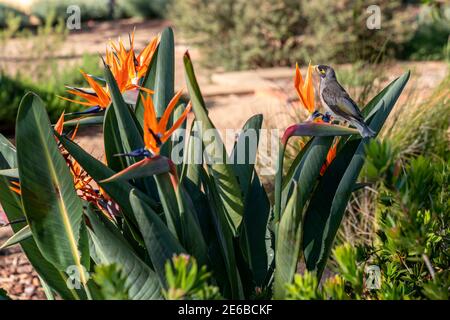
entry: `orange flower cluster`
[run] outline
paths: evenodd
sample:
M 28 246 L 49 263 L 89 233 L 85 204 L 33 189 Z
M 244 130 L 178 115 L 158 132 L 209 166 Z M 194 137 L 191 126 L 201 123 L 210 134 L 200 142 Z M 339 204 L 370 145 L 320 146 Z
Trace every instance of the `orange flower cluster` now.
M 152 91 L 140 86 L 140 82 L 146 74 L 151 62 L 153 56 L 159 43 L 159 37 L 156 37 L 136 56 L 134 45 L 134 31 L 130 38 L 130 47 L 127 51 L 121 39 L 117 45 L 112 41 L 109 43 L 111 48 L 106 50 L 106 54 L 105 63 L 109 66 L 118 86 L 119 90 L 123 93 L 131 90 L 135 90 L 139 89 L 152 94 Z M 67 92 L 83 100 L 78 100 L 62 97 L 61 98 L 72 102 L 91 107 L 96 108 L 96 111 L 105 109 L 111 104 L 111 96 L 108 88 L 99 84 L 93 76 L 88 74 L 81 70 L 83 76 L 89 85 L 89 89 L 85 89 L 69 87 Z

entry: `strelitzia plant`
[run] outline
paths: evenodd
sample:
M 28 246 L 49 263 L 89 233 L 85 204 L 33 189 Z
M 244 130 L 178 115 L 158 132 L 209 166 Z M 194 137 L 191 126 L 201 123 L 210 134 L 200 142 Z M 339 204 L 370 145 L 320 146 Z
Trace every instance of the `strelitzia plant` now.
M 163 299 L 173 286 L 173 273 L 168 275 L 174 256 L 191 257 L 210 276 L 203 281 L 219 290 L 218 296 L 234 299 L 265 298 L 285 299 L 287 285 L 293 282 L 298 263 L 304 261 L 308 270 L 320 279 L 331 251 L 333 243 L 351 193 L 358 188 L 357 178 L 365 160 L 365 146 L 371 139 L 362 139 L 355 129 L 318 120 L 295 124 L 287 128 L 280 142 L 274 201 L 270 202 L 254 165 L 255 155 L 245 143 L 246 133 L 252 130 L 259 136 L 263 120 L 262 114 L 248 119 L 229 156 L 218 134 L 212 138 L 204 133 L 215 128 L 208 114 L 189 54 L 185 54 L 183 59 L 190 102 L 187 106 L 180 102 L 181 92 L 174 91 L 174 42 L 172 30 L 168 27 L 158 38 L 145 75 L 135 81 L 141 99 L 127 100 L 111 59 L 122 62 L 129 58 L 131 48 L 127 50 L 121 45 L 115 49 L 118 57 L 105 59 L 102 91 L 79 96 L 84 98 L 97 97 L 88 106 L 102 108 L 102 113 L 84 114 L 82 118 L 70 119 L 53 127 L 48 120 L 44 103 L 36 94 L 29 93 L 22 100 L 17 117 L 16 146 L 0 135 L 0 200 L 15 233 L 3 246 L 19 243 L 46 287 L 49 299 L 55 294 L 64 299 L 101 299 L 103 290 L 90 276 L 105 265 L 112 265 L 120 269 L 121 289 L 129 299 Z M 368 103 L 362 112 L 372 130 L 379 132 L 409 78 L 408 72 L 394 81 Z M 100 161 L 81 148 L 69 134 L 74 127 L 88 124 L 103 125 L 105 160 Z M 104 207 L 84 197 L 77 190 L 65 152 L 73 159 L 92 181 Z M 177 128 L 186 128 L 186 117 L 192 109 L 194 119 L 185 149 L 181 149 L 184 162 L 175 164 L 170 157 L 177 141 L 171 138 Z M 282 171 L 285 146 L 295 136 L 311 137 L 286 172 Z M 311 114 L 315 112 L 311 74 L 303 84 L 297 67 L 295 86 L 304 105 Z M 214 141 L 215 150 L 219 149 L 220 161 L 205 161 L 218 156 L 206 147 L 199 162 L 187 161 L 197 154 L 194 131 L 199 132 L 201 145 L 208 146 Z M 245 163 L 226 161 L 237 156 L 238 147 L 244 144 Z M 12 180 L 20 182 L 20 195 L 10 189 Z M 102 272 L 102 282 L 116 283 L 118 279 L 104 280 L 108 272 Z

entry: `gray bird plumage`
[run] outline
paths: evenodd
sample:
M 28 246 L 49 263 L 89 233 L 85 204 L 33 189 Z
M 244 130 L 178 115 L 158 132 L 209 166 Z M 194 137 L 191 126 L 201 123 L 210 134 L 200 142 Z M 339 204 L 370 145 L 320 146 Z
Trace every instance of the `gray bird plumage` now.
M 320 84 L 319 93 L 322 104 L 326 110 L 339 120 L 347 121 L 358 129 L 362 137 L 371 137 L 375 136 L 375 132 L 367 126 L 357 105 L 337 80 L 335 72 L 331 67 L 323 65 L 317 65 L 316 69 L 320 76 Z

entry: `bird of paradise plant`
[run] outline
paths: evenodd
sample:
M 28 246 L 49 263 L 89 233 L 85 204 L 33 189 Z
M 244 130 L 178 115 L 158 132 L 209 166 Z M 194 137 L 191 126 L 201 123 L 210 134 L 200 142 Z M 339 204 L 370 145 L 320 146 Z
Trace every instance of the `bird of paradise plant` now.
M 175 147 L 170 137 L 176 129 L 185 124 L 188 112 L 193 111 L 194 125 L 202 132 L 216 129 L 210 118 L 188 52 L 183 57 L 187 87 L 191 103 L 184 109 L 179 103 L 181 91 L 174 93 L 174 42 L 172 29 L 168 28 L 161 33 L 160 43 L 145 76 L 146 89 L 155 91 L 156 99 L 144 92 L 135 107 L 126 103 L 111 66 L 105 64 L 105 80 L 108 91 L 101 91 L 96 85 L 95 102 L 89 93 L 83 93 L 83 98 L 91 99 L 91 104 L 109 101 L 101 121 L 107 162 L 94 158 L 60 129 L 71 123 L 51 125 L 45 111 L 44 101 L 31 92 L 22 99 L 17 118 L 16 147 L 0 135 L 0 201 L 10 221 L 21 220 L 12 226 L 15 233 L 8 243 L 19 243 L 42 280 L 52 289 L 47 292 L 50 298 L 55 293 L 63 299 L 104 299 L 97 283 L 85 278 L 81 288 L 69 289 L 66 284 L 68 267 L 95 272 L 97 266 L 103 264 L 117 264 L 123 269 L 124 287 L 129 299 L 162 299 L 167 288 L 166 263 L 176 255 L 187 254 L 211 272 L 212 282 L 224 298 L 238 299 L 261 298 L 284 299 L 286 292 L 286 283 L 292 283 L 299 261 L 304 261 L 307 269 L 320 279 L 329 257 L 336 234 L 365 159 L 365 148 L 370 139 L 361 138 L 357 130 L 321 121 L 310 121 L 289 125 L 280 141 L 278 163 L 283 163 L 284 147 L 290 138 L 300 136 L 309 138 L 285 173 L 279 164 L 275 178 L 275 200 L 271 203 L 254 164 L 256 155 L 248 149 L 244 149 L 246 162 L 241 164 L 229 163 L 229 158 L 219 134 L 214 142 L 224 147 L 220 161 L 205 161 L 216 156 L 208 145 L 209 139 L 202 135 L 200 141 L 205 150 L 197 150 L 193 127 L 185 150 L 181 149 L 184 161 L 175 167 L 165 149 Z M 394 81 L 362 109 L 365 121 L 373 131 L 379 132 L 409 78 L 408 72 Z M 107 218 L 97 204 L 88 202 L 91 191 L 83 198 L 77 188 L 88 188 L 92 181 L 116 204 L 115 218 Z M 295 85 L 302 103 L 308 111 L 314 113 L 314 91 L 309 70 L 304 82 L 297 67 Z M 260 134 L 263 121 L 262 115 L 255 115 L 247 121 L 231 153 L 236 156 L 239 145 L 245 144 L 250 129 Z M 18 195 L 10 189 L 10 176 L 18 176 L 22 193 Z M 203 151 L 200 163 L 191 163 L 188 156 Z M 76 162 L 70 170 L 60 147 Z M 123 59 L 128 53 L 119 45 L 114 51 Z M 343 135 L 349 139 L 340 139 L 338 148 L 333 142 Z M 79 180 L 75 185 L 72 170 Z
M 137 96 L 139 90 L 149 93 L 153 93 L 153 91 L 140 85 L 142 80 L 146 74 L 151 61 L 159 43 L 159 36 L 153 38 L 145 48 L 136 56 L 134 45 L 134 31 L 130 37 L 130 47 L 127 51 L 122 40 L 117 44 L 110 40 L 110 45 L 111 49 L 106 48 L 105 63 L 110 66 L 113 75 L 122 94 L 126 92 L 135 100 L 134 96 Z M 80 114 L 96 113 L 104 110 L 111 104 L 111 98 L 108 86 L 104 87 L 95 80 L 104 80 L 86 73 L 82 70 L 79 70 L 89 85 L 89 89 L 78 88 L 67 86 L 68 90 L 67 92 L 83 100 L 77 100 L 65 97 L 61 97 L 62 99 L 90 107 L 89 109 Z

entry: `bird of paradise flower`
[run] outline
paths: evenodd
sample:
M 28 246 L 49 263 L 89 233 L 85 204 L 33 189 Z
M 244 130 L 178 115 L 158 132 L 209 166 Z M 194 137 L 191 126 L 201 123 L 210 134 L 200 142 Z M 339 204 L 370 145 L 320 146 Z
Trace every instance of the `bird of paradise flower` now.
M 136 56 L 134 45 L 134 31 L 130 38 L 130 47 L 128 51 L 120 38 L 117 45 L 111 40 L 110 47 L 106 49 L 105 63 L 109 66 L 120 91 L 123 94 L 128 93 L 132 100 L 136 100 L 138 91 L 141 90 L 148 93 L 152 93 L 152 90 L 146 88 L 139 85 L 149 69 L 151 61 L 159 43 L 159 36 L 152 39 L 146 47 Z M 79 70 L 90 87 L 86 89 L 67 86 L 67 92 L 82 100 L 65 97 L 60 97 L 62 99 L 89 107 L 87 110 L 75 114 L 88 114 L 101 112 L 109 106 L 112 101 L 108 86 L 102 86 L 98 81 L 105 81 L 98 77 L 88 74 L 82 70 Z

